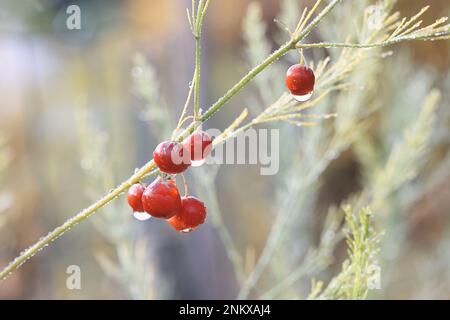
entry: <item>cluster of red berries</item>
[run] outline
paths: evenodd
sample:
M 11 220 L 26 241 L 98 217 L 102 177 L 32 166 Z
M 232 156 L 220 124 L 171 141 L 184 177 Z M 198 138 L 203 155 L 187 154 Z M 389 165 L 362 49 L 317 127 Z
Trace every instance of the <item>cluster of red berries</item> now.
M 145 212 L 151 216 L 164 219 L 176 230 L 186 232 L 192 230 L 204 222 L 206 217 L 206 208 L 203 202 L 197 198 L 190 196 L 180 196 L 175 180 L 159 177 L 149 185 L 138 183 L 131 186 L 128 192 L 128 203 L 135 212 Z M 195 161 L 203 161 L 212 149 L 212 139 L 205 131 L 197 130 L 183 142 L 167 141 L 161 142 L 153 152 L 153 158 L 160 171 L 167 174 L 176 174 L 184 172 Z M 302 64 L 297 64 L 290 67 L 286 74 L 286 85 L 293 96 L 298 97 L 308 95 L 314 91 L 315 77 L 313 70 Z
M 174 179 L 159 177 L 149 185 L 138 183 L 131 186 L 128 192 L 128 202 L 134 212 L 145 212 L 151 216 L 158 218 L 166 219 L 171 226 L 178 231 L 189 232 L 205 221 L 206 215 L 206 208 L 203 202 L 197 198 L 192 196 L 187 196 L 181 197 Z M 211 152 L 212 146 L 212 139 L 205 131 L 198 130 L 181 143 L 172 141 L 166 141 L 159 144 L 156 148 L 153 153 L 154 160 L 161 172 L 168 174 L 175 174 L 183 172 L 190 166 L 192 161 L 201 161 Z

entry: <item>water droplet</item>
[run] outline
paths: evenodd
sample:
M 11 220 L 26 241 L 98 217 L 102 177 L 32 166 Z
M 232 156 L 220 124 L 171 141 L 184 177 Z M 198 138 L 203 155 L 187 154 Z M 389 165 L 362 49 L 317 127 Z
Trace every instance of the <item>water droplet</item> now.
M 304 102 L 309 100 L 312 97 L 313 93 L 314 92 L 311 92 L 305 95 L 292 95 L 292 97 L 296 100 L 300 102 Z
M 151 215 L 147 214 L 149 213 L 143 212 L 134 212 L 133 215 L 134 218 L 140 221 L 145 221 L 151 218 Z
M 194 167 L 199 167 L 205 163 L 206 159 L 203 159 L 199 160 L 195 160 L 191 162 L 191 166 Z
M 179 232 L 183 233 L 188 233 L 194 230 L 192 229 L 194 228 L 186 228 L 188 229 L 184 229 Z

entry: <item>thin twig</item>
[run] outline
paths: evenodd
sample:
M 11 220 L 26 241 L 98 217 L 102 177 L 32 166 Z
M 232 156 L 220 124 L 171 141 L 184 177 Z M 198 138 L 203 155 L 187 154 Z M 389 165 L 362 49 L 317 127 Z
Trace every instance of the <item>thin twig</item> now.
M 299 44 L 295 47 L 302 49 L 321 48 L 344 48 L 367 49 L 372 48 L 383 47 L 392 45 L 397 44 L 401 42 L 408 41 L 428 41 L 443 40 L 450 39 L 450 31 L 448 32 L 439 34 L 436 36 L 429 35 L 421 36 L 417 36 L 411 35 L 399 37 L 381 42 L 364 44 L 358 43 L 337 43 L 325 42 L 309 44 Z
M 154 161 L 152 160 L 138 170 L 129 178 L 96 202 L 80 212 L 49 233 L 27 249 L 25 250 L 6 267 L 0 272 L 0 279 L 4 279 L 11 273 L 19 267 L 43 248 L 45 247 L 55 240 L 64 233 L 76 225 L 119 196 L 132 185 L 140 181 L 142 177 L 154 169 L 155 167 Z

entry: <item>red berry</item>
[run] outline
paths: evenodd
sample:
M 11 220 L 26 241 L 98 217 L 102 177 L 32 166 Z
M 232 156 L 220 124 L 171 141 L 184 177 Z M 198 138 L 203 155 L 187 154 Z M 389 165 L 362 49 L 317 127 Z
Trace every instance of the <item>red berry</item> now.
M 181 143 L 170 141 L 166 141 L 160 143 L 156 148 L 153 153 L 154 161 L 161 171 L 166 173 L 173 174 L 180 173 L 186 170 L 190 166 L 191 162 L 189 152 Z
M 167 221 L 172 225 L 172 227 L 178 231 L 188 232 L 191 231 L 199 225 L 204 223 L 206 216 L 206 208 L 203 201 L 191 196 L 181 198 L 181 210 L 174 216 Z
M 138 183 L 131 186 L 128 191 L 128 195 L 127 197 L 128 203 L 133 210 L 133 211 L 138 212 L 143 212 L 144 210 L 143 204 L 142 201 L 142 195 L 144 191 L 146 186 L 140 183 Z
M 183 142 L 184 146 L 189 150 L 192 161 L 196 161 L 204 159 L 208 156 L 212 149 L 212 139 L 210 135 L 206 132 L 201 130 L 197 130 Z
M 304 65 L 297 64 L 290 67 L 287 72 L 285 81 L 287 87 L 293 95 L 300 96 L 309 94 L 314 91 L 315 77 L 314 73 L 312 69 Z
M 146 188 L 142 196 L 142 200 L 143 206 L 145 211 L 154 217 L 168 219 L 170 218 L 179 212 L 181 208 L 181 199 L 176 184 L 174 180 L 165 180 L 159 177 L 151 184 Z

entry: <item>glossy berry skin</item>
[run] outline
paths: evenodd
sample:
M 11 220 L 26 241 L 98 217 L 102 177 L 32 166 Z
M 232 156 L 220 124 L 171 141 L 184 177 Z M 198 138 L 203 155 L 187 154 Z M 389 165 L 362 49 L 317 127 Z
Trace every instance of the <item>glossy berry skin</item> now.
M 191 159 L 192 161 L 196 161 L 204 159 L 208 156 L 212 149 L 212 139 L 210 135 L 206 132 L 201 130 L 197 130 L 183 142 L 183 145 L 189 150 Z
M 171 174 L 175 174 L 180 173 L 186 170 L 191 164 L 189 150 L 180 143 L 172 141 L 166 141 L 160 143 L 156 148 L 153 153 L 154 160 L 159 169 L 163 172 Z
M 138 183 L 131 186 L 128 191 L 127 197 L 128 203 L 135 213 L 136 212 L 144 212 L 144 209 L 142 201 L 142 196 L 146 187 L 146 186 L 140 183 Z
M 191 231 L 198 226 L 204 223 L 206 216 L 206 208 L 203 201 L 191 196 L 181 198 L 181 209 L 178 214 L 169 219 L 168 222 L 172 227 L 178 231 L 187 232 Z
M 315 77 L 314 73 L 312 69 L 304 65 L 300 64 L 297 64 L 290 67 L 287 71 L 285 80 L 287 88 L 288 88 L 292 95 L 301 96 L 309 94 L 314 91 Z
M 142 200 L 144 211 L 154 217 L 168 219 L 180 212 L 181 206 L 181 200 L 180 195 L 174 180 L 165 180 L 159 177 L 151 184 L 146 188 L 142 196 Z

